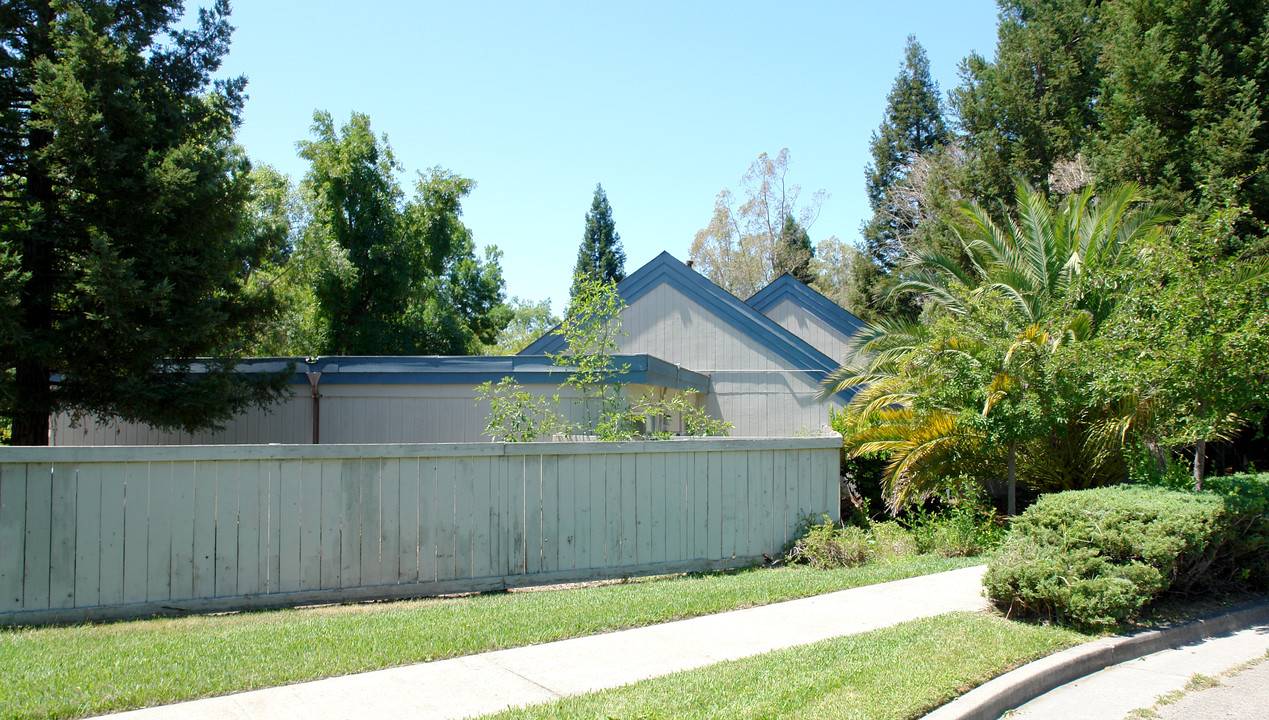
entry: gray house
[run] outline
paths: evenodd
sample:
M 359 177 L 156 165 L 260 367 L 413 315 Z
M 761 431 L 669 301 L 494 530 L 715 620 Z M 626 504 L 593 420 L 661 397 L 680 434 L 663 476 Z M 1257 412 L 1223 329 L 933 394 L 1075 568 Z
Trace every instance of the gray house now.
M 829 419 L 829 407 L 843 405 L 850 397 L 843 392 L 826 402 L 816 399 L 821 379 L 837 365 L 846 340 L 863 325 L 860 320 L 790 276 L 782 276 L 745 303 L 665 252 L 620 282 L 618 289 L 627 306 L 622 314 L 621 363 L 630 368 L 623 380 L 630 395 L 679 393 L 733 426 L 732 435 L 769 437 L 819 433 Z M 65 414 L 52 418 L 52 445 L 135 445 L 483 442 L 486 407 L 477 404 L 476 384 L 511 377 L 533 392 L 545 396 L 556 394 L 569 369 L 555 366 L 547 355 L 565 350 L 562 337 L 548 333 L 516 356 L 270 358 L 244 360 L 242 368 L 248 371 L 276 370 L 295 363 L 294 396 L 270 408 L 251 410 L 230 420 L 222 430 L 189 433 L 160 431 L 145 425 L 85 418 L 76 424 Z M 569 394 L 561 392 L 563 410 L 570 410 Z M 674 432 L 677 421 L 671 417 L 667 429 Z
M 827 403 L 816 399 L 820 381 L 838 365 L 846 340 L 864 325 L 860 320 L 786 273 L 745 303 L 664 251 L 618 284 L 618 290 L 627 305 L 622 314 L 622 329 L 627 335 L 619 340 L 621 352 L 649 354 L 709 378 L 705 406 L 712 415 L 733 424 L 735 436 L 785 436 L 819 432 L 829 419 L 829 406 L 841 407 L 851 395 L 841 392 Z M 521 351 L 521 356 L 563 352 L 564 343 L 560 335 L 548 334 Z

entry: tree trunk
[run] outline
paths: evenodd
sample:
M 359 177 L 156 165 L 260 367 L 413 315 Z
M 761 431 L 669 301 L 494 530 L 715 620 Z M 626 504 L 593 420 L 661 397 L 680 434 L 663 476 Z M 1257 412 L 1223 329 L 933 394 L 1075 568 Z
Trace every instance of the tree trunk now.
M 1198 491 L 1203 489 L 1203 482 L 1205 470 L 1206 458 L 1206 443 L 1205 439 L 1199 439 L 1196 444 L 1193 462 L 1193 469 L 1194 489 Z
M 11 444 L 15 446 L 49 446 L 49 416 L 37 413 L 26 413 L 12 418 L 12 431 Z
M 37 362 L 27 359 L 18 366 L 15 379 L 15 409 L 12 416 L 12 444 L 24 446 L 47 446 L 49 442 L 49 414 L 52 404 L 52 396 L 49 371 Z
M 1158 476 L 1162 478 L 1166 475 L 1168 468 L 1168 458 L 1167 451 L 1159 445 L 1158 441 L 1148 440 L 1146 446 L 1154 463 Z
M 1017 512 L 1016 505 L 1016 456 L 1017 440 L 1010 443 L 1008 452 L 1007 505 L 1007 514 L 1011 517 L 1016 516 Z
M 14 445 L 49 445 L 49 415 L 54 406 L 46 348 L 54 326 L 54 292 L 56 267 L 49 239 L 57 234 L 57 198 L 52 180 L 42 158 L 42 152 L 54 141 L 53 131 L 28 125 L 23 172 L 29 204 L 37 209 L 28 227 L 23 230 L 23 251 L 20 268 L 27 276 L 20 289 L 17 309 L 21 331 L 31 339 L 16 359 L 12 441 Z M 50 3 L 41 3 L 37 5 L 35 26 L 28 35 L 27 61 L 39 58 L 54 59 L 54 50 L 50 36 L 55 11 Z

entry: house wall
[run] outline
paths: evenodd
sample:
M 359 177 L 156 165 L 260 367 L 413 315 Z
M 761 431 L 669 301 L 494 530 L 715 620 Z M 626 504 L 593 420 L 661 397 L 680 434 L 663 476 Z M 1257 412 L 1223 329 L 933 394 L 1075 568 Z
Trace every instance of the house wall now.
M 840 362 L 843 357 L 849 338 L 804 308 L 786 298 L 764 314 L 785 329 L 793 333 L 830 358 Z
M 828 422 L 830 404 L 815 400 L 819 385 L 801 368 L 791 367 L 775 353 L 754 343 L 749 337 L 667 284 L 661 284 L 629 305 L 622 313 L 622 329 L 627 335 L 619 342 L 622 352 L 646 353 L 709 376 L 711 381 L 706 407 L 714 416 L 733 424 L 732 436 L 754 437 L 817 433 Z
M 737 439 L 718 438 L 619 443 L 519 443 L 38 448 L 0 448 L 0 624 L 69 622 L 477 591 L 516 586 L 734 567 L 780 552 L 805 516 L 838 518 L 838 436 L 818 438 Z
M 492 440 L 484 433 L 487 423 L 488 403 L 478 403 L 478 395 L 473 385 L 443 384 L 330 384 L 321 385 L 320 438 L 321 444 L 479 442 Z M 312 439 L 313 404 L 308 385 L 295 385 L 292 398 L 264 409 L 252 408 L 226 422 L 223 430 L 192 433 L 161 431 L 144 424 L 113 421 L 104 423 L 86 417 L 77 424 L 65 413 L 52 418 L 53 446 L 277 444 L 310 444 Z M 587 414 L 571 388 L 535 383 L 524 388 L 539 397 L 561 396 L 560 409 L 569 422 L 585 422 Z M 675 390 L 633 384 L 626 387 L 630 397 L 674 395 Z M 682 432 L 681 417 L 658 422 L 656 429 L 673 433 Z M 699 405 L 696 393 L 687 393 Z
M 312 403 L 307 387 L 295 386 L 295 396 L 265 409 L 252 408 L 227 421 L 221 431 L 207 430 L 194 433 L 160 431 L 146 424 L 115 421 L 102 422 L 93 417 L 74 418 L 64 413 L 52 416 L 50 445 L 58 446 L 208 445 L 223 444 L 298 444 L 310 442 L 312 435 Z

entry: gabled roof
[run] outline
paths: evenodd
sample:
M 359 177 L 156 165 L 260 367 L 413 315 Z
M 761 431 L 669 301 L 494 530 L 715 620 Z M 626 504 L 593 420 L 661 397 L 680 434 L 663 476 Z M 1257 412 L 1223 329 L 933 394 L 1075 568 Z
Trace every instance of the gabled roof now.
M 806 310 L 849 339 L 866 324 L 857 317 L 789 274 L 785 273 L 748 299 L 745 303 L 765 315 L 782 302 L 788 300 L 797 306 Z
M 616 288 L 627 305 L 631 305 L 663 283 L 670 286 L 750 338 L 756 345 L 767 349 L 788 363 L 791 369 L 806 372 L 817 382 L 839 366 L 836 362 L 806 342 L 681 262 L 667 252 L 663 252 L 620 282 Z M 563 338 L 553 330 L 520 351 L 520 355 L 557 354 L 567 349 Z M 846 401 L 855 393 L 853 389 L 837 394 Z

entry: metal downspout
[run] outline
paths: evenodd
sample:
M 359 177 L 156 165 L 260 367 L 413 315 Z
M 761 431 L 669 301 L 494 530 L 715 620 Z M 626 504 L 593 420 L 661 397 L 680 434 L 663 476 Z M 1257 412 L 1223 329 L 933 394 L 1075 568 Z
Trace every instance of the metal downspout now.
M 320 400 L 322 396 L 319 391 L 319 383 L 322 372 L 317 372 L 307 371 L 306 375 L 310 383 L 313 403 L 312 420 L 312 444 L 320 444 Z

